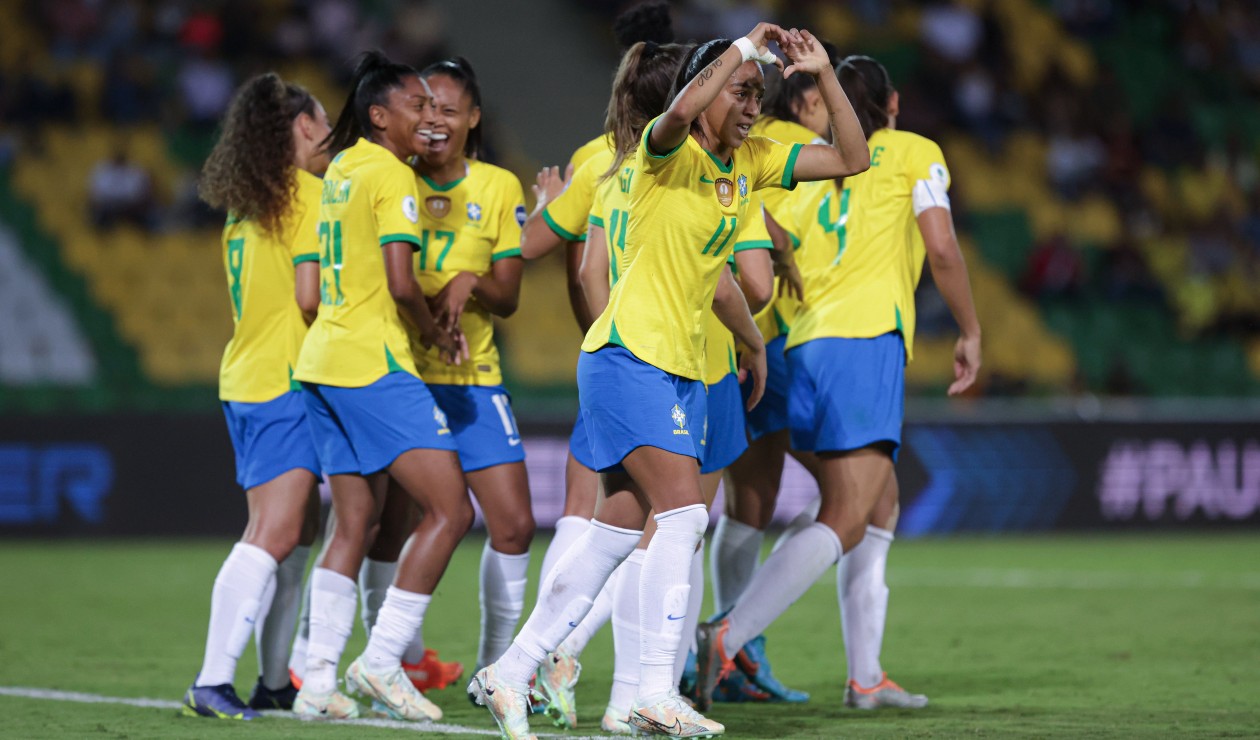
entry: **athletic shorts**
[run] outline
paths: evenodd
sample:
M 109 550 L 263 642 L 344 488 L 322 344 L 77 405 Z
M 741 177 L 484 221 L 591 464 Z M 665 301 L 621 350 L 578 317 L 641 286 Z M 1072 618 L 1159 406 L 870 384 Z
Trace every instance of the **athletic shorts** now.
M 704 428 L 703 443 L 704 448 L 701 469 L 701 474 L 721 471 L 739 458 L 748 447 L 745 425 L 744 403 L 737 374 L 729 374 L 720 381 L 707 388 L 707 415 Z
M 893 332 L 873 338 L 827 338 L 812 340 L 789 350 L 787 354 L 790 375 L 789 418 L 793 449 L 816 452 L 831 452 L 855 450 L 880 442 L 892 443 L 894 461 L 901 441 L 901 429 L 904 413 L 904 373 L 906 357 L 903 339 L 899 333 Z
M 624 470 L 619 463 L 632 451 L 642 446 L 651 446 L 701 460 L 703 425 L 706 414 L 706 397 L 703 383 L 671 374 L 640 360 L 626 349 L 615 345 L 608 345 L 594 352 L 581 352 L 577 369 L 580 406 L 591 449 L 592 469 L 603 472 Z
M 310 470 L 316 477 L 320 477 L 320 462 L 309 431 L 302 391 L 290 391 L 268 402 L 254 403 L 223 401 L 222 405 L 234 450 L 238 484 L 247 491 L 294 469 Z
M 780 335 L 766 344 L 767 366 L 767 374 L 765 390 L 762 398 L 756 407 L 746 413 L 746 424 L 749 441 L 754 441 L 760 438 L 788 428 L 788 396 L 789 376 L 784 348 L 787 336 Z M 750 380 L 745 382 L 741 388 L 743 398 L 746 402 L 752 390 L 752 384 Z
M 454 437 L 463 471 L 471 472 L 503 464 L 523 462 L 526 456 L 511 408 L 509 393 L 501 386 L 472 386 L 429 384 L 428 388 L 439 406 L 446 415 L 449 427 Z
M 445 414 L 437 405 L 425 382 L 407 372 L 392 372 L 368 386 L 350 388 L 303 382 L 309 424 L 321 464 L 326 474 L 372 474 L 387 468 L 400 454 L 412 449 L 431 449 L 456 451 L 456 445 Z
M 591 470 L 595 470 L 590 443 L 582 413 L 578 412 L 570 438 L 569 445 L 570 451 L 576 461 L 583 466 Z

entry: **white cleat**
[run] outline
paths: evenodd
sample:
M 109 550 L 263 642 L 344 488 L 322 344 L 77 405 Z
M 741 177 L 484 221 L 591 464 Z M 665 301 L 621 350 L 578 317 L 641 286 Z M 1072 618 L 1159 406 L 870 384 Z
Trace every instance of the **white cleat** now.
M 724 734 L 724 725 L 703 716 L 682 699 L 676 691 L 636 702 L 629 715 L 628 723 L 640 734 L 682 738 L 710 738 Z
M 413 685 L 400 664 L 388 673 L 376 674 L 369 671 L 361 655 L 347 669 L 345 681 L 348 692 L 372 699 L 374 707 L 382 708 L 391 718 L 412 721 L 440 720 L 443 715 L 442 710 L 420 693 Z
M 344 719 L 354 719 L 360 717 L 360 708 L 357 702 L 338 691 L 334 690 L 325 694 L 317 694 L 304 687 L 295 698 L 292 711 L 297 716 L 304 719 L 335 720 Z
M 561 649 L 548 654 L 538 668 L 535 690 L 542 695 L 546 703 L 545 713 L 552 719 L 554 725 L 561 728 L 576 728 L 576 711 L 575 688 L 581 674 L 581 666 L 576 657 Z
M 848 707 L 863 710 L 873 710 L 881 708 L 901 708 L 916 709 L 928 706 L 928 698 L 921 694 L 911 694 L 887 677 L 885 672 L 880 683 L 870 688 L 863 688 L 851 679 L 845 689 L 844 704 Z
M 509 686 L 498 679 L 496 666 L 492 664 L 476 673 L 467 688 L 470 699 L 477 705 L 487 707 L 499 726 L 501 737 L 505 740 L 538 740 L 530 730 L 528 719 L 530 708 L 528 690 L 520 690 Z
M 618 735 L 634 735 L 635 731 L 628 721 L 628 712 L 610 705 L 606 709 L 601 722 L 601 730 L 606 733 Z

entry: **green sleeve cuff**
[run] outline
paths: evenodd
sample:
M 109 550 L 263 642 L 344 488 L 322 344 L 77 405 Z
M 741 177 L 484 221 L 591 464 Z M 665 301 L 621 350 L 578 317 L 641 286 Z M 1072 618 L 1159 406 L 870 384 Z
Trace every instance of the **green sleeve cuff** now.
M 672 149 L 664 153 L 658 154 L 653 151 L 650 142 L 650 135 L 658 119 L 653 120 L 644 132 L 642 142 L 645 151 L 648 156 L 653 159 L 664 159 L 668 158 L 677 152 L 687 140 L 685 139 Z
M 383 248 L 386 244 L 400 242 L 411 244 L 414 250 L 418 250 L 421 245 L 420 239 L 414 234 L 404 233 L 382 235 L 379 239 L 379 245 Z
M 802 145 L 798 143 L 793 145 L 787 160 L 781 183 L 783 188 L 789 190 L 793 190 L 797 184 L 794 175 L 794 170 Z
M 789 238 L 791 245 L 794 250 L 799 249 L 801 245 L 801 241 L 799 237 L 795 234 L 785 229 L 785 232 Z
M 545 222 L 556 235 L 567 241 L 581 241 L 585 240 L 585 235 L 574 234 L 558 225 L 550 215 L 547 209 L 543 209 L 542 216 Z
M 595 215 L 591 215 L 588 220 L 588 223 L 592 226 L 596 226 L 600 228 L 605 228 L 604 220 L 599 216 Z
M 295 265 L 305 262 L 318 262 L 320 258 L 319 253 L 304 253 L 293 257 L 292 262 Z
M 520 247 L 516 247 L 493 254 L 490 261 L 493 263 L 505 258 L 515 257 L 519 258 L 523 256 Z
M 769 240 L 748 240 L 750 241 L 738 242 L 733 247 L 734 252 L 738 252 L 756 249 L 773 249 L 773 243 Z

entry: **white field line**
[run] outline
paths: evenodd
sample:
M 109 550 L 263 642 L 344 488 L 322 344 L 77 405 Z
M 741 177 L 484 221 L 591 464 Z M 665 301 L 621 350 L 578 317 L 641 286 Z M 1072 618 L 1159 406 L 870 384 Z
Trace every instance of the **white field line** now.
M 894 564 L 888 567 L 887 578 L 891 586 L 932 587 L 964 587 L 987 588 L 1093 590 L 1128 589 L 1212 589 L 1254 591 L 1260 590 L 1260 572 L 1226 574 L 1200 571 L 1137 572 L 1125 571 L 1086 571 L 1008 568 L 934 568 L 899 567 Z
M 182 706 L 182 702 L 159 699 L 114 697 L 85 693 L 25 687 L 0 687 L 0 695 L 20 698 L 90 704 L 108 704 L 170 710 L 179 710 Z M 432 734 L 467 735 L 498 737 L 498 731 L 451 724 L 428 722 L 410 722 L 385 719 L 356 719 L 327 722 L 337 726 L 362 727 L 374 727 Z M 593 737 L 538 733 L 539 738 L 564 738 L 568 740 L 597 740 Z M 303 721 L 290 712 L 268 711 L 264 715 L 276 718 Z

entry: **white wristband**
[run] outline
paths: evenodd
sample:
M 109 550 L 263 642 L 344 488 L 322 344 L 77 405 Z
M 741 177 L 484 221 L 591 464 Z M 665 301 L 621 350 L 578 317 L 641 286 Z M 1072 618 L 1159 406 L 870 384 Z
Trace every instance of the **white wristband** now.
M 733 45 L 740 50 L 743 62 L 758 59 L 762 55 L 758 53 L 756 45 L 746 37 L 740 37 L 733 42 Z

